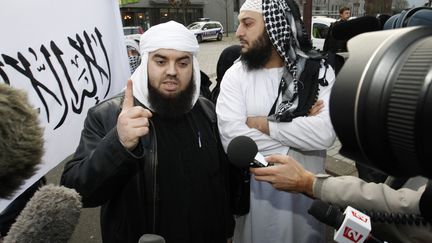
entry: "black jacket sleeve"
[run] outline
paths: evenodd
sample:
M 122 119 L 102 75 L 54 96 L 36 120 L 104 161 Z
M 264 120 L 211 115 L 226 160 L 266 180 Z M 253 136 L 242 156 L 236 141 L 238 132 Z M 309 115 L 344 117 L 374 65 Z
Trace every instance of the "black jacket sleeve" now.
M 138 172 L 138 163 L 143 157 L 143 150 L 138 151 L 139 156 L 126 150 L 121 144 L 119 140 L 116 128 L 117 117 L 120 111 L 120 105 L 116 104 L 111 100 L 89 110 L 86 118 L 79 145 L 72 159 L 66 165 L 61 180 L 61 184 L 67 187 L 74 188 L 81 194 L 84 207 L 94 207 L 102 205 L 118 192 L 133 174 Z

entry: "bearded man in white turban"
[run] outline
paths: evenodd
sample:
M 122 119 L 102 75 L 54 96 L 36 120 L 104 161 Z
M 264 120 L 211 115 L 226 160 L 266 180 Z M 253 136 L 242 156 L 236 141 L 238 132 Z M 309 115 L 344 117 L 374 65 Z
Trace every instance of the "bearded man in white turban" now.
M 184 243 L 225 242 L 232 236 L 233 220 L 229 209 L 225 178 L 227 163 L 218 135 L 214 107 L 211 102 L 199 97 L 200 81 L 200 71 L 196 56 L 199 46 L 193 33 L 179 23 L 171 21 L 151 27 L 143 34 L 140 41 L 141 63 L 128 82 L 124 93 L 105 101 L 89 110 L 82 133 L 81 140 L 73 158 L 66 164 L 61 183 L 66 186 L 74 188 L 81 194 L 84 207 L 92 207 L 101 206 L 101 225 L 103 242 L 137 242 L 142 235 L 149 233 L 161 235 L 168 242 Z
M 241 135 L 251 137 L 257 144 L 259 152 L 265 156 L 276 154 L 289 155 L 298 161 L 308 170 L 314 173 L 324 172 L 325 149 L 332 145 L 336 136 L 330 121 L 328 105 L 331 88 L 335 79 L 334 72 L 318 55 L 314 55 L 309 37 L 305 32 L 299 9 L 294 0 L 246 0 L 242 6 L 238 17 L 239 25 L 236 34 L 240 41 L 241 51 L 240 59 L 226 72 L 222 81 L 216 109 L 222 142 L 225 148 L 233 138 Z M 277 190 L 274 185 L 252 175 L 250 181 L 250 207 L 248 212 L 236 218 L 234 243 L 316 243 L 325 242 L 325 227 L 306 212 L 313 201 L 307 195 L 297 194 Z M 275 165 L 274 170 L 281 168 Z

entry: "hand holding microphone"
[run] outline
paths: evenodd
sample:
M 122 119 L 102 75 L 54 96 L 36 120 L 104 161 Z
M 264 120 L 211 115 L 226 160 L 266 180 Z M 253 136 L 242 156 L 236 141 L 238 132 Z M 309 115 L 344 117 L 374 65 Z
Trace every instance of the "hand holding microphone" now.
M 149 118 L 152 117 L 152 113 L 147 109 L 140 106 L 134 106 L 133 87 L 132 81 L 128 80 L 124 98 L 122 110 L 118 117 L 117 124 L 117 130 L 120 142 L 126 149 L 130 151 L 134 149 L 137 145 L 139 141 L 139 138 L 149 133 Z
M 259 181 L 265 181 L 270 183 L 275 189 L 291 192 L 304 193 L 309 196 L 313 197 L 313 192 L 312 188 L 315 177 L 312 173 L 306 170 L 296 161 L 290 157 L 285 155 L 272 155 L 265 158 L 258 151 L 256 143 L 250 138 L 246 136 L 238 136 L 229 143 L 227 150 L 228 157 L 231 162 L 238 167 L 243 169 L 251 167 L 250 171 L 255 175 L 255 179 Z M 269 166 L 275 164 L 275 166 Z
M 264 168 L 252 168 L 250 171 L 254 174 L 257 181 L 265 181 L 270 183 L 275 189 L 290 192 L 303 193 L 313 198 L 313 183 L 315 179 L 315 175 L 312 173 L 304 169 L 302 165 L 292 158 L 286 155 L 271 155 L 266 157 L 266 160 L 270 163 L 274 163 L 275 166 Z

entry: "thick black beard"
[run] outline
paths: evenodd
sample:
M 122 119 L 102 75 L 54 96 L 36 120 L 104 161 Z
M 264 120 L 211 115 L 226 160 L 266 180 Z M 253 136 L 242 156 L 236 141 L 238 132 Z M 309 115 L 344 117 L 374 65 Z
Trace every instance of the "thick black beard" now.
M 267 34 L 264 29 L 262 34 L 252 43 L 252 47 L 246 52 L 245 53 L 241 53 L 240 59 L 246 66 L 249 71 L 259 69 L 264 67 L 264 66 L 269 60 L 271 56 L 272 52 L 272 44 Z
M 155 113 L 165 118 L 176 118 L 186 113 L 191 110 L 192 106 L 192 101 L 195 90 L 195 84 L 193 78 L 192 78 L 189 84 L 186 89 L 182 91 L 173 97 L 168 97 L 152 86 L 149 81 L 148 86 L 149 102 L 155 111 Z

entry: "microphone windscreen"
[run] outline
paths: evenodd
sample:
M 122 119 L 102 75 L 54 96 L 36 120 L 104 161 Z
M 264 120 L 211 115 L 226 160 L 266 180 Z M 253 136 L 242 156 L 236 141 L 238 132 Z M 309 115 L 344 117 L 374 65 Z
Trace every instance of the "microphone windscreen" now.
M 335 207 L 321 200 L 314 200 L 311 206 L 308 211 L 309 214 L 313 216 L 318 220 L 323 223 L 337 229 L 342 225 L 344 216 L 343 215 L 338 208 Z
M 380 22 L 376 17 L 370 16 L 363 16 L 343 22 L 334 25 L 332 32 L 334 38 L 338 40 L 348 40 L 357 35 L 368 32 L 382 30 Z
M 62 186 L 46 185 L 38 190 L 30 200 L 20 214 L 4 239 L 4 243 L 29 242 L 58 242 L 56 243 L 68 242 L 78 222 L 82 205 L 80 195 L 74 189 L 70 189 Z
M 145 234 L 141 236 L 138 242 L 139 243 L 165 243 L 165 239 L 162 237 L 158 235 L 152 234 Z
M 25 92 L 16 89 L 5 84 L 0 84 L 0 132 L 1 136 L 0 141 L 0 198 L 10 198 L 13 194 L 23 183 L 27 179 L 33 175 L 39 163 L 41 163 L 43 154 L 43 129 L 39 126 L 38 113 L 29 103 Z
M 231 140 L 227 148 L 227 155 L 230 161 L 236 166 L 240 168 L 247 168 L 251 165 L 249 164 L 254 161 L 254 158 L 258 152 L 258 148 L 255 142 L 250 138 L 246 136 L 238 136 Z

